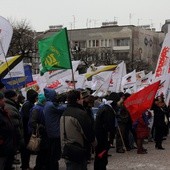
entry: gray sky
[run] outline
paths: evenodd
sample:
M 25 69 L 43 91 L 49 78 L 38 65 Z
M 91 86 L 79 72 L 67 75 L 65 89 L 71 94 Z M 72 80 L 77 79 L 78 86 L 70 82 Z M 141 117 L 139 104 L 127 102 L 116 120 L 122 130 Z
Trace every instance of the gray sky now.
M 48 30 L 50 25 L 62 25 L 68 29 L 75 28 L 84 28 L 97 26 L 101 26 L 101 22 L 118 21 L 118 25 L 127 25 L 131 24 L 136 25 L 150 25 L 160 32 L 161 27 L 165 22 L 166 19 L 170 19 L 170 0 L 122 0 L 59 0 L 11 0 L 1 0 L 0 11 L 0 15 L 8 19 L 9 18 L 19 21 L 22 19 L 26 19 L 30 24 L 34 30 L 39 31 L 43 31 Z

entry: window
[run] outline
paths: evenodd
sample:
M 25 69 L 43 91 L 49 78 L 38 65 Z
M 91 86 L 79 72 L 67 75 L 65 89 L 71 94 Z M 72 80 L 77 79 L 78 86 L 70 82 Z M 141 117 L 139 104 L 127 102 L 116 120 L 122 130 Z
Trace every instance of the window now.
M 86 42 L 85 41 L 81 41 L 79 42 L 80 48 L 86 48 Z
M 104 47 L 104 40 L 101 40 L 101 47 Z
M 105 47 L 107 47 L 107 39 L 105 39 Z
M 93 47 L 95 47 L 96 43 L 95 45 L 95 40 L 93 40 Z
M 96 47 L 99 47 L 99 40 L 96 40 Z
M 99 47 L 99 40 L 89 40 L 88 43 L 89 41 L 88 47 L 90 48 L 94 47 L 92 48 L 96 47 Z M 85 42 L 84 41 L 84 43 L 85 43 Z M 84 45 L 85 47 L 85 44 Z
M 89 46 L 87 47 L 91 47 L 91 40 L 89 40 Z
M 115 46 L 129 46 L 130 44 L 130 39 L 128 38 L 124 38 L 126 39 L 116 39 L 115 42 Z
M 120 53 L 115 53 L 116 59 L 119 60 L 124 60 L 128 58 L 129 53 L 127 52 L 118 52 Z
M 112 47 L 111 40 L 110 38 L 109 41 L 109 47 Z

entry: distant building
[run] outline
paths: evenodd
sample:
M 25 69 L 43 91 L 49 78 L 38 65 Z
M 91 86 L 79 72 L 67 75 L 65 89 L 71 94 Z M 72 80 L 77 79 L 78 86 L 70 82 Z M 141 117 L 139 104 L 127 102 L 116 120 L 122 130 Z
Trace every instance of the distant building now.
M 87 63 L 92 64 L 98 65 L 109 64 L 113 64 L 119 62 L 123 60 L 127 63 L 131 62 L 131 65 L 135 68 L 136 63 L 141 61 L 147 63 L 151 69 L 155 68 L 160 51 L 163 40 L 164 40 L 165 34 L 161 32 L 156 32 L 155 29 L 151 29 L 149 25 L 138 26 L 130 25 L 119 26 L 116 21 L 112 22 L 104 22 L 101 27 L 93 28 L 76 29 L 68 30 L 68 35 L 70 44 L 70 48 L 72 55 L 72 59 L 77 60 L 81 59 Z M 53 34 L 62 28 L 62 26 L 53 26 L 48 30 L 44 33 L 44 37 L 47 37 Z M 33 67 L 35 73 L 39 72 L 39 67 Z M 37 54 L 34 61 L 40 62 L 36 59 L 38 55 Z

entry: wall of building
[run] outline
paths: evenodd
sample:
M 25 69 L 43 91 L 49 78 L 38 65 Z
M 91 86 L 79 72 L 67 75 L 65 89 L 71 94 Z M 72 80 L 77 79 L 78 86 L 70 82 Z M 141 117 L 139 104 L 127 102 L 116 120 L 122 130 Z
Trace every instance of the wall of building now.
M 138 27 L 131 25 L 120 26 L 116 25 L 110 26 L 104 26 L 96 28 L 76 29 L 72 30 L 68 30 L 68 36 L 70 44 L 71 51 L 75 58 L 76 59 L 84 58 L 87 62 L 97 64 L 105 64 L 105 59 L 112 63 L 123 60 L 126 62 L 131 62 L 135 64 L 136 61 L 143 61 L 150 65 L 154 69 L 156 65 L 157 61 L 161 48 L 161 44 L 164 38 L 164 33 L 159 32 L 159 33 L 152 30 L 148 30 L 144 28 Z M 55 33 L 57 30 L 48 30 L 44 36 L 47 37 Z

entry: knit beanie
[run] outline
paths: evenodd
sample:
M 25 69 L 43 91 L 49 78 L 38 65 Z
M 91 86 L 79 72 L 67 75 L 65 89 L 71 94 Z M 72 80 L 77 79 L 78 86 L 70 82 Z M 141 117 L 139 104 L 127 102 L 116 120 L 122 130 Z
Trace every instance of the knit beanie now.
M 120 100 L 120 95 L 118 93 L 114 92 L 112 92 L 107 98 L 107 100 L 111 100 L 116 103 Z
M 41 93 L 39 94 L 38 95 L 38 103 L 43 104 L 46 100 L 45 95 Z
M 6 90 L 4 93 L 5 98 L 8 98 L 9 99 L 18 95 L 17 94 L 14 90 Z
M 30 88 L 27 92 L 26 96 L 27 98 L 27 100 L 34 102 L 35 102 L 35 100 L 38 96 L 38 94 L 35 90 L 31 89 Z

